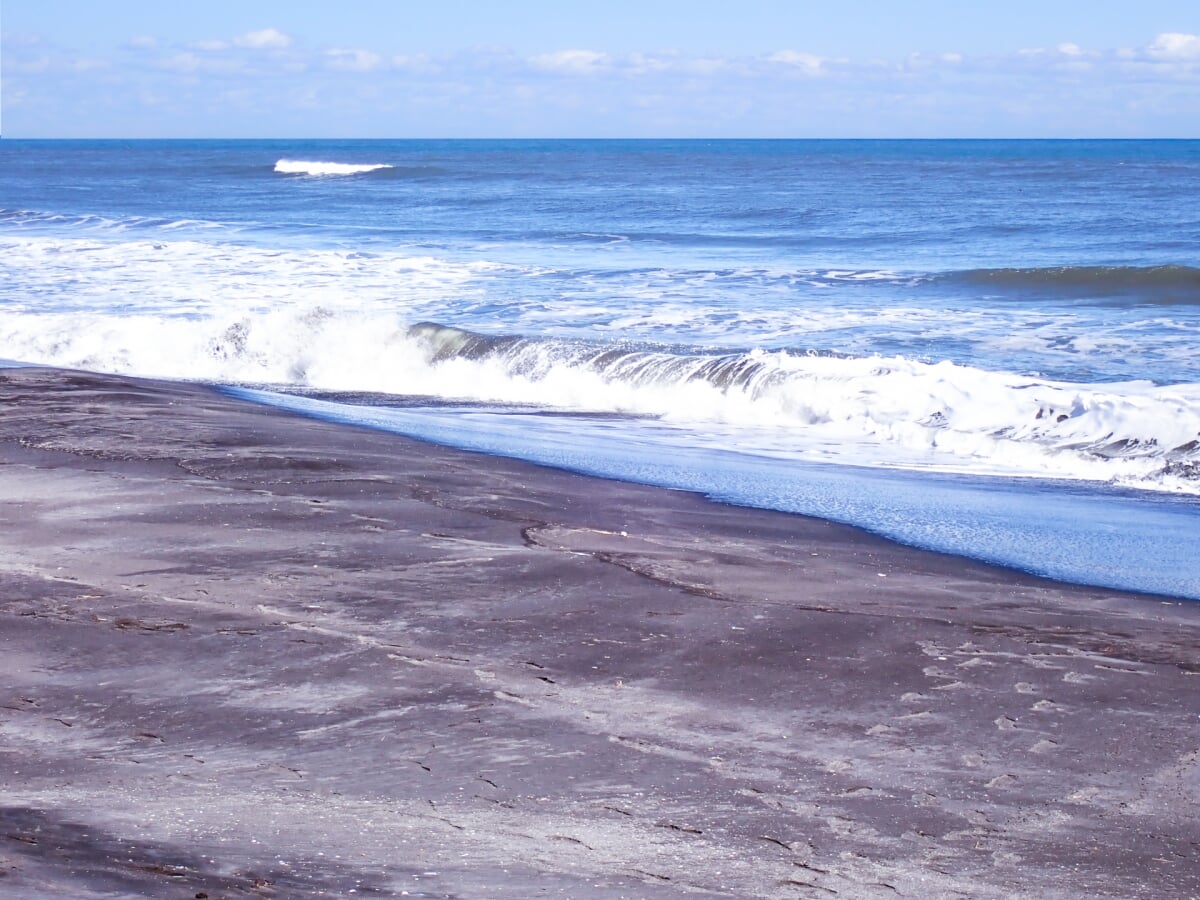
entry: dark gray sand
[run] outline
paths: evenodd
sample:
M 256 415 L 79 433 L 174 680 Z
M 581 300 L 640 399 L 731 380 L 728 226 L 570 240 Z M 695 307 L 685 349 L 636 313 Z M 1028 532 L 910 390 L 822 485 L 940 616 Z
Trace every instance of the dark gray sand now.
M 586 478 L 242 405 L 203 388 L 47 370 L 0 370 L 0 896 L 21 897 L 575 896 L 896 897 L 1198 897 L 1200 889 L 1200 606 L 1060 585 L 905 547 L 822 521 L 717 505 L 688 494 Z

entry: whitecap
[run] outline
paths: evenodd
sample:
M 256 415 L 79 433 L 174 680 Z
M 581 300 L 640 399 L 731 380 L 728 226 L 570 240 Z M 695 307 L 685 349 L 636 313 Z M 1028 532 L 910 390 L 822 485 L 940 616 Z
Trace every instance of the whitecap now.
M 394 167 L 388 164 L 356 164 L 322 161 L 281 159 L 276 162 L 274 169 L 276 173 L 297 175 L 320 176 L 339 176 L 361 174 L 383 169 L 389 169 Z

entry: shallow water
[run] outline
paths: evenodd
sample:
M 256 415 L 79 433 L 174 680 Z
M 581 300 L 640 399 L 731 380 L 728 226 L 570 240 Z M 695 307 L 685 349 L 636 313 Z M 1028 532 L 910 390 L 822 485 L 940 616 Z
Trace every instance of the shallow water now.
M 231 395 L 299 412 L 321 419 L 366 426 L 455 447 L 508 456 L 588 474 L 698 492 L 723 502 L 820 517 L 864 528 L 909 545 L 959 555 L 1065 581 L 1200 600 L 1200 556 L 1196 552 L 1196 525 L 1200 512 L 1200 498 L 1098 488 L 1073 482 L 971 476 L 842 465 L 706 450 L 680 449 L 668 431 L 652 423 L 574 416 L 548 418 L 537 413 L 437 407 L 383 407 L 231 388 Z

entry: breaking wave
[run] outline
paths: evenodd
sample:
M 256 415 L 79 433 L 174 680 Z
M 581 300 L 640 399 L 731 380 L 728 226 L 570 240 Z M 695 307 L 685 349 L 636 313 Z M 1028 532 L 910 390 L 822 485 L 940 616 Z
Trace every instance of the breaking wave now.
M 389 312 L 313 307 L 273 309 L 200 319 L 132 312 L 119 318 L 76 314 L 0 317 L 0 342 L 7 356 L 31 362 L 95 370 L 318 391 L 356 392 L 428 398 L 426 402 L 512 405 L 572 413 L 649 417 L 713 448 L 869 464 L 1096 481 L 1200 495 L 1200 384 L 1155 385 L 1144 380 L 1097 384 L 1062 382 L 946 362 L 930 363 L 903 356 L 854 356 L 800 348 L 715 352 L 653 344 L 481 333 L 434 322 L 406 325 Z
M 275 163 L 274 171 L 281 174 L 315 176 L 340 176 L 360 174 L 394 168 L 388 164 L 356 164 L 320 161 L 281 159 Z
M 779 428 L 796 440 L 863 441 L 1041 471 L 1069 477 L 1089 471 L 1089 477 L 1118 478 L 1123 467 L 1140 478 L 1171 476 L 1200 482 L 1200 385 L 1156 386 L 1144 381 L 1089 385 L 1048 381 L 943 362 L 932 364 L 905 358 L 857 357 L 818 351 L 753 351 L 733 354 L 682 353 L 650 348 L 514 336 L 489 336 L 433 323 L 419 323 L 408 331 L 433 367 L 469 363 L 513 381 L 544 385 L 596 378 L 631 411 L 680 421 L 701 420 Z

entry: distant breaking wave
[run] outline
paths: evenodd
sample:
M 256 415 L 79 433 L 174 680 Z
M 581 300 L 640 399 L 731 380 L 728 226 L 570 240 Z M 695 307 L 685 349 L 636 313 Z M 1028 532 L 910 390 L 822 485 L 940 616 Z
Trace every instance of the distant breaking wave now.
M 171 231 L 180 229 L 213 230 L 226 228 L 225 223 L 189 218 L 176 219 L 141 216 L 110 217 L 96 214 L 64 214 L 32 210 L 0 209 L 0 225 L 37 228 L 51 227 L 86 230 L 90 229 L 99 232 L 123 232 L 155 229 Z
M 355 164 L 319 161 L 280 159 L 275 163 L 274 172 L 283 174 L 315 176 L 341 176 L 359 174 L 394 168 L 389 164 Z

